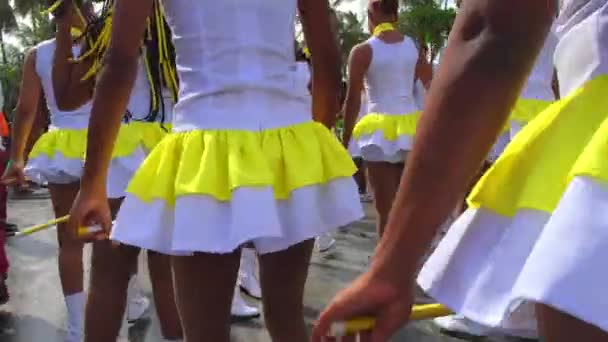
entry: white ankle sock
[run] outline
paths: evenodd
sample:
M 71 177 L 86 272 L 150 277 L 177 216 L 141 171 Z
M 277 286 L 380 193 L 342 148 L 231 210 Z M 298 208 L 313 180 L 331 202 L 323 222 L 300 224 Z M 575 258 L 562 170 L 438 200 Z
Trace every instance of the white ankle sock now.
M 65 301 L 67 309 L 68 319 L 68 324 L 67 328 L 68 332 L 66 339 L 66 342 L 80 342 L 83 336 L 84 322 L 85 296 L 84 292 L 80 292 L 75 294 L 69 295 L 65 297 Z

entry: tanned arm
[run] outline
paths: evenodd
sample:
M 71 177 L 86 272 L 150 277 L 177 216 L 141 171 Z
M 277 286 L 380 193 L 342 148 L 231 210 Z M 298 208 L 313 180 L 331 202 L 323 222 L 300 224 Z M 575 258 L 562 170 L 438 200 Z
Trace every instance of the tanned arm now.
M 36 56 L 36 51 L 34 47 L 28 54 L 23 67 L 22 78 L 19 97 L 15 112 L 15 117 L 12 129 L 12 134 L 10 152 L 11 161 L 16 164 L 23 166 L 25 158 L 24 153 L 35 119 L 38 114 L 39 102 L 42 93 L 41 82 L 36 72 L 35 66 Z
M 89 186 L 95 186 L 105 188 L 107 173 L 114 145 L 136 76 L 140 48 L 146 27 L 146 20 L 151 13 L 152 5 L 152 0 L 117 0 L 114 7 L 111 41 L 96 87 L 89 127 L 87 154 L 82 182 L 83 189 Z
M 507 119 L 512 107 L 516 101 L 537 56 L 542 47 L 555 13 L 555 0 L 467 0 L 463 4 L 450 37 L 444 57 L 427 99 L 424 113 L 418 127 L 415 145 L 406 167 L 399 191 L 390 216 L 386 231 L 378 248 L 372 270 L 392 279 L 406 277 L 403 281 L 413 283 L 421 258 L 427 250 L 438 229 L 462 197 L 471 178 L 475 175 Z
M 336 114 L 339 110 L 339 96 L 341 76 L 341 66 L 339 49 L 336 43 L 336 38 L 330 34 L 332 30 L 328 2 L 327 0 L 299 0 L 299 8 L 305 39 L 312 54 L 312 79 L 313 119 L 324 124 L 329 128 L 333 127 Z
M 371 62 L 372 56 L 372 49 L 368 44 L 364 43 L 354 47 L 351 52 L 349 62 L 348 84 L 347 89 L 346 100 L 342 109 L 344 117 L 344 129 L 342 139 L 343 144 L 347 146 L 351 139 L 352 134 L 361 105 L 361 97 L 363 89 L 365 75 Z
M 420 80 L 425 88 L 425 89 L 429 90 L 430 86 L 433 75 L 433 70 L 432 66 L 428 61 L 426 57 L 426 49 L 420 48 L 418 60 L 416 65 L 414 85 L 416 82 L 416 80 Z

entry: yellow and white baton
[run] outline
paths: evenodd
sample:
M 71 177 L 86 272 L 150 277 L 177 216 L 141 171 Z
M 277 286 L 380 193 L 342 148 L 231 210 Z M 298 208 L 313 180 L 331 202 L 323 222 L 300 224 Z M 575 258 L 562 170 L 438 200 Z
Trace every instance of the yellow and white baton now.
M 51 228 L 59 224 L 67 222 L 69 219 L 69 215 L 67 215 L 62 217 L 51 220 L 45 223 L 36 225 L 14 233 L 9 236 L 17 237 L 21 237 L 30 235 L 35 233 L 41 231 Z
M 330 329 L 329 334 L 330 337 L 341 337 L 353 335 L 363 332 L 373 330 L 376 322 L 375 318 L 371 317 L 361 317 L 343 322 L 338 322 L 333 324 Z M 414 321 L 446 316 L 447 316 L 453 313 L 446 307 L 440 304 L 430 304 L 426 305 L 418 305 L 413 307 L 410 320 Z

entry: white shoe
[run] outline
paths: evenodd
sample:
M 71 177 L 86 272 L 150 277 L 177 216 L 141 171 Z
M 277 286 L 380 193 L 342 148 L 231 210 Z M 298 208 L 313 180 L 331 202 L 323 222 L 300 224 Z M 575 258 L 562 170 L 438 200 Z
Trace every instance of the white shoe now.
M 322 253 L 326 253 L 333 249 L 335 247 L 336 241 L 332 236 L 331 234 L 327 233 L 316 238 L 316 240 L 315 245 L 318 252 Z
M 235 289 L 234 295 L 231 308 L 231 314 L 233 319 L 238 320 L 248 320 L 256 318 L 260 316 L 260 311 L 255 307 L 249 306 L 242 297 L 239 290 Z
M 458 335 L 466 335 L 478 337 L 487 336 L 514 337 L 526 339 L 539 339 L 539 333 L 535 330 L 516 330 L 500 328 L 490 328 L 474 322 L 460 315 L 455 315 L 453 316 L 440 317 L 433 320 L 433 321 L 441 330 Z
M 150 306 L 150 300 L 144 295 L 142 291 L 139 287 L 137 283 L 137 277 L 133 276 L 130 281 L 129 284 L 127 300 L 128 300 L 126 312 L 126 316 L 128 325 L 131 326 L 144 317 L 148 310 Z
M 257 257 L 255 251 L 252 249 L 247 248 L 243 248 L 241 255 L 241 261 L 240 265 L 239 272 L 238 284 L 241 290 L 248 295 L 258 300 L 262 298 L 262 293 L 260 285 L 257 276 Z
M 490 329 L 484 326 L 474 322 L 462 316 L 458 315 L 451 316 L 441 317 L 433 319 L 433 323 L 439 327 L 443 331 L 456 334 L 473 336 L 478 337 L 486 336 L 490 333 Z

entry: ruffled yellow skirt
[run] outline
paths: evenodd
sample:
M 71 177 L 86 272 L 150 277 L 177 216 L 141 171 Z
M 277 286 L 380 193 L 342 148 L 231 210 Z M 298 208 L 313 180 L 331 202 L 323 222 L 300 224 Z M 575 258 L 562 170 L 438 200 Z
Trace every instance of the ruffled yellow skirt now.
M 26 170 L 27 176 L 33 180 L 41 183 L 46 182 L 60 184 L 78 182 L 81 176 L 86 152 L 87 136 L 87 129 L 51 129 L 50 131 L 42 135 L 33 147 L 28 159 Z M 109 196 L 114 197 L 124 197 L 124 191 L 128 182 L 145 157 L 141 147 L 142 143 L 141 133 L 136 127 L 129 125 L 122 125 L 113 151 L 111 168 L 109 174 L 108 188 Z
M 128 124 L 140 135 L 143 145 L 146 149 L 149 152 L 157 146 L 168 133 L 172 131 L 172 126 L 169 124 L 162 124 L 155 122 L 147 122 L 133 121 Z
M 404 154 L 405 151 L 411 150 L 414 137 L 416 132 L 416 128 L 421 112 L 415 112 L 410 114 L 400 115 L 396 115 L 376 113 L 371 113 L 363 117 L 355 126 L 353 133 L 353 143 L 358 145 L 357 146 L 363 159 L 370 161 L 403 162 Z
M 362 209 L 357 197 L 357 188 L 352 178 L 356 168 L 345 149 L 326 127 L 314 121 L 285 127 L 254 132 L 242 130 L 199 130 L 171 133 L 155 148 L 135 175 L 128 189 L 128 195 L 121 210 L 112 238 L 124 243 L 171 254 L 196 251 L 218 253 L 229 253 L 247 241 L 252 242 L 261 253 L 277 251 L 341 226 L 361 217 Z
M 549 107 L 529 123 L 515 138 L 494 165 L 477 184 L 468 200 L 471 208 L 456 221 L 420 274 L 419 282 L 428 293 L 455 311 L 483 325 L 522 330 L 531 330 L 535 328 L 534 303 L 544 303 L 608 331 L 605 292 L 608 287 L 608 275 L 604 271 L 608 253 L 608 127 L 608 76 L 601 76 L 588 82 L 570 95 Z
M 531 121 L 551 105 L 551 102 L 534 99 L 519 98 L 514 108 L 511 113 L 510 120 L 516 121 L 522 123 L 527 123 Z

